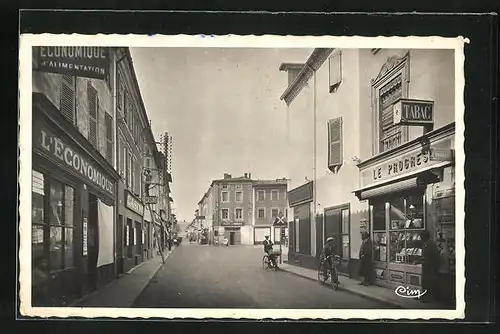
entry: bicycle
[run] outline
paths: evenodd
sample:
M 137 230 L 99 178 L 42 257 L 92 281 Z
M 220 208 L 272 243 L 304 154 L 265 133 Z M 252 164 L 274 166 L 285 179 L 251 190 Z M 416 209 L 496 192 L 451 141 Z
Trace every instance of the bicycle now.
M 322 260 L 318 269 L 318 280 L 321 284 L 325 284 L 330 278 L 330 284 L 334 290 L 338 290 L 339 285 L 340 283 L 338 277 L 338 272 L 337 267 L 340 263 L 341 259 L 339 255 L 335 255 L 332 262 L 332 266 L 326 272 L 326 277 L 324 268 L 325 270 L 326 261 L 331 261 L 332 255 L 328 255 L 323 261 Z
M 274 253 L 270 253 L 275 256 L 275 259 L 274 264 L 269 260 L 269 256 L 266 252 L 263 256 L 262 260 L 263 268 L 264 270 L 273 269 L 276 271 L 280 269 L 279 268 L 276 262 L 276 257 L 279 256 L 279 253 L 273 252 Z

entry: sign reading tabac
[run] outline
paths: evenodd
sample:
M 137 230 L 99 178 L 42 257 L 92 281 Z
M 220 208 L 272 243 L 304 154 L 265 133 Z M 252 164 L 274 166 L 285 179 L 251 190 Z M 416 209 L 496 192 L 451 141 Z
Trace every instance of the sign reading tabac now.
M 38 55 L 39 59 L 38 70 L 53 73 L 65 74 L 80 77 L 86 77 L 104 80 L 108 74 L 109 68 L 109 55 L 108 48 L 104 47 L 90 46 L 39 46 L 38 49 Z
M 427 126 L 433 124 L 433 111 L 434 101 L 407 99 L 401 99 L 394 104 L 393 108 L 394 124 L 407 125 Z

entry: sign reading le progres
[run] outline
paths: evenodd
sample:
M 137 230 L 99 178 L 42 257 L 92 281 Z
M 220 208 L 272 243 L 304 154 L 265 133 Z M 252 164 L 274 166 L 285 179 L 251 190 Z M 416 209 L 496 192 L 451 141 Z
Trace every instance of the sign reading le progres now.
M 108 48 L 95 46 L 39 46 L 38 49 L 38 70 L 47 72 L 64 74 L 81 77 L 86 77 L 98 79 L 105 79 L 109 71 L 109 55 Z
M 433 111 L 434 101 L 419 100 L 405 99 L 401 99 L 395 103 L 393 108 L 394 124 L 409 125 L 429 125 L 433 124 Z

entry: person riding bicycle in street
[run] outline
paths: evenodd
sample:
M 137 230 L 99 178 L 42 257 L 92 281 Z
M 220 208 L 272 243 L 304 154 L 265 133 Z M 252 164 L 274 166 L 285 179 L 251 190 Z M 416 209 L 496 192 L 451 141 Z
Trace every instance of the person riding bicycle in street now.
M 335 247 L 334 238 L 332 237 L 328 237 L 320 255 L 320 261 L 322 262 L 326 260 L 328 257 L 328 261 L 326 261 L 326 265 L 323 267 L 324 273 L 323 271 L 324 277 L 327 277 L 328 273 L 327 269 L 328 270 L 329 270 L 333 268 L 333 259 L 335 255 Z
M 263 243 L 264 247 L 264 252 L 268 254 L 269 261 L 271 262 L 272 266 L 276 267 L 275 255 L 271 253 L 273 249 L 273 244 L 271 240 L 270 241 L 269 236 L 265 236 L 265 239 Z

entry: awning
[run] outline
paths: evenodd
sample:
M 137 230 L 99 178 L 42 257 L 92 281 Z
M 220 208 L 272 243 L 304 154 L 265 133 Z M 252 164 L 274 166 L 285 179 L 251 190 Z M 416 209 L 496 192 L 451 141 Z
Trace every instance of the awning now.
M 364 200 L 385 195 L 398 193 L 424 187 L 425 185 L 437 182 L 439 182 L 439 177 L 429 171 L 421 173 L 418 176 L 384 185 L 364 190 L 359 190 L 355 191 L 355 195 L 361 200 Z

